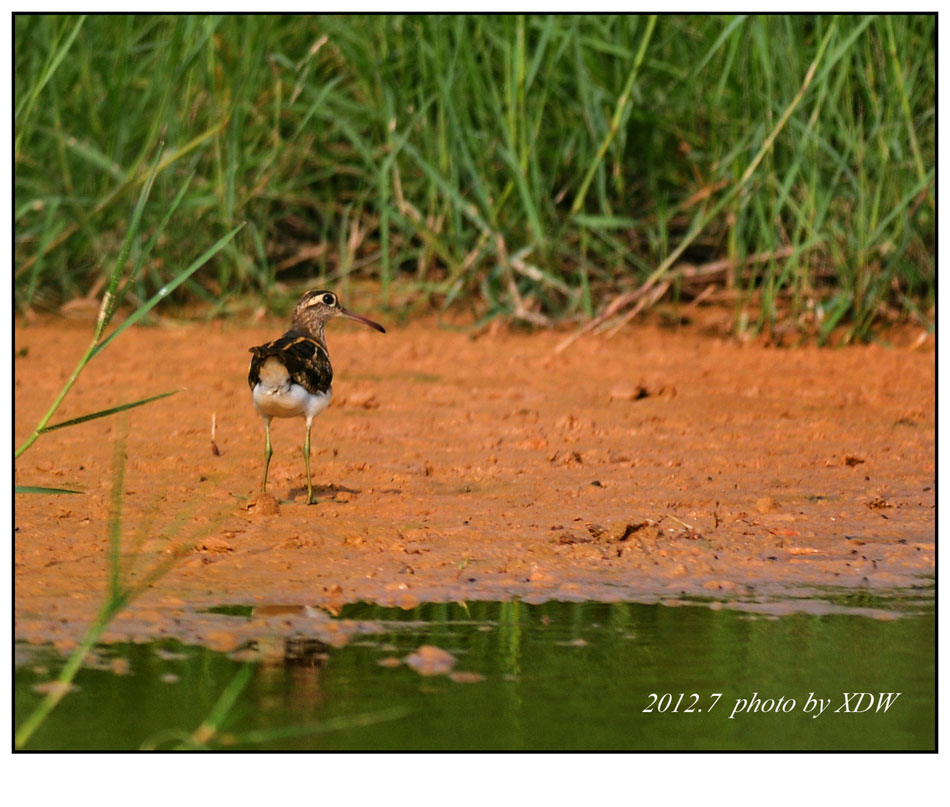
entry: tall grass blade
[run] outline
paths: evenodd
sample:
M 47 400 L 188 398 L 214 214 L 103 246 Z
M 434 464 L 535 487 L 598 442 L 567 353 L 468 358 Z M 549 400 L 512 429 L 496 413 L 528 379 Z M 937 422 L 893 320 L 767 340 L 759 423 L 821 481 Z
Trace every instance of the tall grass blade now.
M 96 645 L 109 625 L 122 610 L 143 593 L 147 591 L 179 561 L 188 547 L 181 545 L 130 584 L 122 584 L 120 572 L 120 561 L 122 537 L 122 516 L 124 488 L 126 432 L 124 421 L 120 423 L 115 443 L 112 485 L 110 494 L 108 568 L 109 587 L 106 598 L 96 617 L 56 678 L 56 684 L 14 732 L 14 744 L 17 749 L 23 748 L 59 703 L 70 691 L 72 682 L 92 648 Z
M 192 744 L 196 746 L 205 746 L 218 732 L 221 725 L 251 679 L 255 668 L 253 664 L 245 664 L 234 677 L 222 693 L 209 714 L 195 730 L 190 739 Z
M 113 311 L 122 305 L 131 285 L 138 277 L 143 265 L 151 254 L 156 244 L 162 236 L 171 218 L 177 210 L 190 186 L 195 175 L 193 171 L 185 180 L 176 196 L 166 210 L 162 219 L 149 240 L 138 256 L 115 299 Z
M 165 285 L 151 298 L 137 309 L 113 331 L 92 349 L 90 358 L 96 356 L 116 338 L 130 326 L 140 321 L 162 300 L 166 297 L 226 246 L 246 224 L 242 222 L 219 240 Z
M 31 88 L 17 107 L 14 114 L 14 120 L 19 129 L 15 139 L 14 156 L 14 162 L 18 159 L 20 154 L 22 141 L 27 131 L 27 125 L 33 109 L 40 95 L 62 62 L 76 38 L 86 19 L 86 15 L 81 15 L 77 20 L 63 42 L 56 45 L 41 73 Z
M 34 486 L 15 485 L 14 492 L 17 494 L 82 494 L 82 491 Z
M 41 430 L 41 434 L 50 432 L 54 430 L 79 424 L 88 421 L 108 416 L 134 408 L 178 393 L 181 390 L 174 390 L 107 409 L 85 415 L 45 427 Z
M 110 587 L 106 599 L 93 623 L 56 678 L 56 686 L 48 692 L 44 698 L 15 732 L 15 748 L 22 748 L 71 688 L 71 683 L 89 652 L 101 636 L 108 624 L 127 602 L 132 594 L 131 590 L 122 590 L 118 583 L 118 560 L 121 537 L 117 529 L 113 529 L 113 525 L 120 524 L 125 460 L 125 429 L 120 427 L 115 443 L 112 492 L 110 498 L 110 526 L 108 559 Z
M 376 712 L 346 717 L 330 718 L 322 721 L 300 725 L 261 729 L 237 733 L 229 738 L 228 745 L 256 745 L 284 739 L 321 734 L 335 731 L 348 730 L 401 719 L 413 712 L 407 707 L 392 707 Z
M 161 158 L 160 148 L 141 191 L 132 215 L 131 221 L 109 277 L 109 282 L 101 303 L 94 337 L 94 341 L 98 341 L 104 329 L 112 319 L 118 303 L 116 293 L 131 246 L 137 236 L 142 220 L 142 216 L 156 176 L 159 162 Z
M 571 215 L 578 213 L 584 203 L 587 192 L 596 172 L 610 145 L 619 130 L 621 120 L 627 105 L 656 24 L 657 15 L 651 15 L 648 20 L 646 30 L 642 36 L 640 46 L 615 107 L 609 130 L 600 145 L 586 173 L 570 210 Z

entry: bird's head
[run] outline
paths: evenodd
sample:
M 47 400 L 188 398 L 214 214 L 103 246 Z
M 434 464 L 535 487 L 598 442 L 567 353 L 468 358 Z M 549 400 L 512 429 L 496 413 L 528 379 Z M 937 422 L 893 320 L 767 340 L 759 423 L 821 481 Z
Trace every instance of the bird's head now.
M 305 293 L 296 304 L 293 314 L 293 322 L 294 326 L 322 339 L 323 331 L 326 322 L 336 317 L 344 317 L 358 321 L 385 334 L 385 327 L 367 318 L 352 312 L 342 306 L 338 297 L 335 293 L 324 290 L 312 290 Z

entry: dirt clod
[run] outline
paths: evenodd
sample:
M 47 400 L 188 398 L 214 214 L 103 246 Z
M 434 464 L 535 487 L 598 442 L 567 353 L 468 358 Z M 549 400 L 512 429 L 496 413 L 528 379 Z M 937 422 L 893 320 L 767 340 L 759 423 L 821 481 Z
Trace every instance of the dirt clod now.
M 212 536 L 201 541 L 197 546 L 198 551 L 214 553 L 221 553 L 232 552 L 234 548 L 232 544 L 223 538 Z
M 588 543 L 592 542 L 593 538 L 586 536 L 580 536 L 570 531 L 563 531 L 557 538 L 557 543 L 563 545 L 571 545 L 581 543 Z
M 650 391 L 642 384 L 635 385 L 627 383 L 621 383 L 611 388 L 609 399 L 612 401 L 635 401 L 651 396 Z
M 628 523 L 618 537 L 617 541 L 622 542 L 626 541 L 632 536 L 649 526 L 652 523 L 648 521 L 642 521 L 635 523 Z
M 276 498 L 269 494 L 261 494 L 250 500 L 243 508 L 246 512 L 258 515 L 277 515 L 280 511 L 280 506 Z

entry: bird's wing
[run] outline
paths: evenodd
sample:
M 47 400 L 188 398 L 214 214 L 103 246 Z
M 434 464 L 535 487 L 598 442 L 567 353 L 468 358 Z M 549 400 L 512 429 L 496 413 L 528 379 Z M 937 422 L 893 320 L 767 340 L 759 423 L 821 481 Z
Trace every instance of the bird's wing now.
M 261 367 L 269 357 L 275 357 L 285 366 L 291 379 L 312 394 L 324 393 L 330 388 L 332 380 L 332 369 L 327 351 L 321 344 L 309 337 L 291 333 L 288 333 L 263 345 L 248 349 L 252 354 L 248 378 L 249 386 L 253 389 L 260 380 Z

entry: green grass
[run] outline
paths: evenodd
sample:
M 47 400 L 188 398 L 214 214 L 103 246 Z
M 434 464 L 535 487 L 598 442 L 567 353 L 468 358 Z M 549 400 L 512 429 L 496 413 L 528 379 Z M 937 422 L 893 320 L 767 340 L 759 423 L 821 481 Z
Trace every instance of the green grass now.
M 144 303 L 216 236 L 247 220 L 247 226 L 205 269 L 183 282 L 174 299 L 206 304 L 211 315 L 227 311 L 249 294 L 280 308 L 302 285 L 328 284 L 346 296 L 354 283 L 377 283 L 379 304 L 399 308 L 467 306 L 483 318 L 505 316 L 540 325 L 563 318 L 621 324 L 640 299 L 688 301 L 713 284 L 709 299 L 734 305 L 737 330 L 796 329 L 823 338 L 844 325 L 847 339 L 868 338 L 879 324 L 905 318 L 932 328 L 935 302 L 935 18 L 931 16 L 547 16 L 300 17 L 192 16 L 19 16 L 15 17 L 16 306 L 45 309 L 97 289 L 122 247 L 130 210 L 149 172 L 148 159 L 160 139 L 167 144 L 139 235 L 126 258 L 135 261 L 188 175 L 196 175 L 179 205 L 186 220 L 165 231 L 127 291 L 130 303 Z
M 153 308 L 201 268 L 229 243 L 244 225 L 238 225 L 185 267 L 166 279 L 150 298 L 138 304 L 124 320 L 107 333 L 109 326 L 129 292 L 130 288 L 139 278 L 143 267 L 188 190 L 192 177 L 186 179 L 145 244 L 138 251 L 126 272 L 126 264 L 130 259 L 132 245 L 137 242 L 150 193 L 163 159 L 161 150 L 152 163 L 125 231 L 122 243 L 111 269 L 103 279 L 107 284 L 102 297 L 92 339 L 87 349 L 43 416 L 29 436 L 15 451 L 15 461 L 44 434 L 91 420 L 109 416 L 174 395 L 177 390 L 168 391 L 131 402 L 124 403 L 54 424 L 50 422 L 88 363 L 132 325 L 144 319 Z M 16 493 L 77 493 L 73 491 L 17 484 Z

